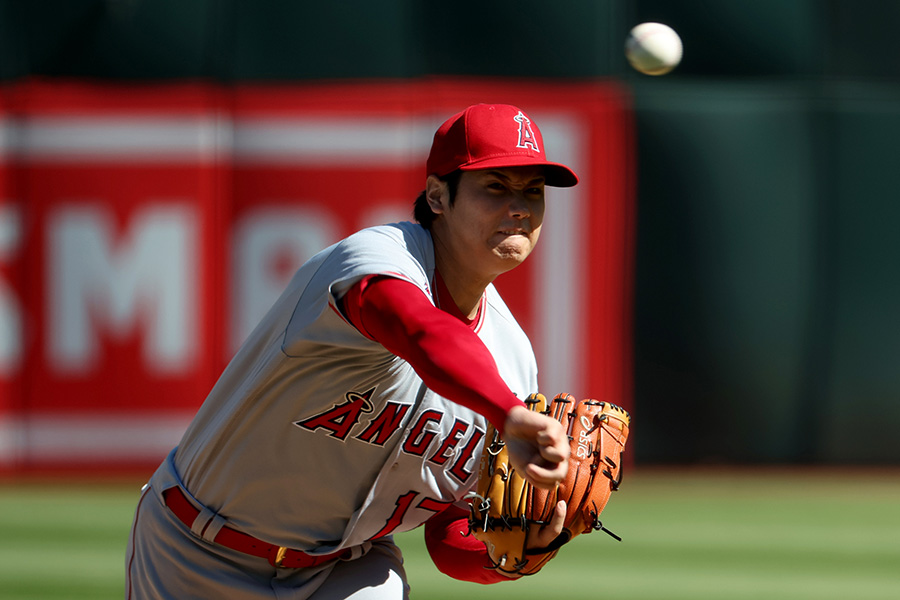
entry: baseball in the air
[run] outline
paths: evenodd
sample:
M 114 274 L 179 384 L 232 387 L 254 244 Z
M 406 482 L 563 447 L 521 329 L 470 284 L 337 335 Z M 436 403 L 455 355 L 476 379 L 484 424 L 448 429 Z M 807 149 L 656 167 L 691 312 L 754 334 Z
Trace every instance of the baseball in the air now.
M 663 23 L 647 22 L 635 26 L 630 32 L 625 45 L 625 53 L 629 62 L 637 71 L 649 75 L 663 75 L 673 70 L 681 62 L 683 50 L 682 42 L 678 34 L 671 28 Z

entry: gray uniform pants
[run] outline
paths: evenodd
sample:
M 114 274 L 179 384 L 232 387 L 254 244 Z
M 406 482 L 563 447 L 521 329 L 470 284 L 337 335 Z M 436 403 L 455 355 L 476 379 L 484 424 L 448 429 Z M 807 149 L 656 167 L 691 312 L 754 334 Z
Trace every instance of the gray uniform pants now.
M 166 508 L 161 499 L 161 492 L 148 487 L 144 491 L 136 510 L 126 556 L 126 600 L 183 600 L 194 599 L 281 600 L 407 600 L 408 590 L 400 551 L 390 538 L 379 540 L 363 555 L 350 560 L 341 560 L 307 569 L 285 569 L 272 567 L 266 559 L 250 556 L 198 538 Z

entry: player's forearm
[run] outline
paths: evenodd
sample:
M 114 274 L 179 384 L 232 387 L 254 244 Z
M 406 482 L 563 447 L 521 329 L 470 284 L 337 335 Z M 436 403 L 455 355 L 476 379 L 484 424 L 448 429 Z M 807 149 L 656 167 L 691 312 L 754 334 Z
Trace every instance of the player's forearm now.
M 513 407 L 521 404 L 500 376 L 493 358 L 488 349 L 475 334 L 462 322 L 432 305 L 420 289 L 410 282 L 390 277 L 377 277 L 367 281 L 364 289 L 348 292 L 345 303 L 345 311 L 350 319 L 359 329 L 393 353 L 408 361 L 431 390 L 482 414 L 502 432 L 508 411 Z

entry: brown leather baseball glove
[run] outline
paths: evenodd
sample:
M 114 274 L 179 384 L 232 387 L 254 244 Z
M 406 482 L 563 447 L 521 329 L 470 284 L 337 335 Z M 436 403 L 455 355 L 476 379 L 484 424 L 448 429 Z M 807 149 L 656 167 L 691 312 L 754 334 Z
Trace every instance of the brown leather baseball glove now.
M 566 479 L 553 489 L 546 490 L 532 487 L 513 468 L 509 461 L 505 444 L 493 427 L 488 431 L 480 465 L 479 478 L 475 492 L 470 495 L 470 532 L 485 544 L 495 569 L 510 577 L 534 574 L 556 555 L 560 547 L 579 534 L 601 529 L 620 540 L 617 536 L 604 527 L 599 518 L 613 491 L 617 490 L 622 480 L 622 455 L 629 432 L 630 415 L 617 405 L 590 399 L 580 401 L 569 394 L 558 394 L 549 405 L 542 394 L 533 394 L 525 401 L 529 408 L 554 417 L 567 428 L 571 451 Z M 567 510 L 562 532 L 548 547 L 527 549 L 528 530 L 548 524 L 560 499 L 566 502 Z

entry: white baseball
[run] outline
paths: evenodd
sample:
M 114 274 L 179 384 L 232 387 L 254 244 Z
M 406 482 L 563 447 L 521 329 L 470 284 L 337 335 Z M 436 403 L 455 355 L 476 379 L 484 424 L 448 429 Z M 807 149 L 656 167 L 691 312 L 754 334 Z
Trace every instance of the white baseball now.
M 681 62 L 683 51 L 682 41 L 676 32 L 668 26 L 660 23 L 646 22 L 635 26 L 630 32 L 625 45 L 625 53 L 630 65 L 640 72 L 649 75 L 663 75 L 673 70 Z

